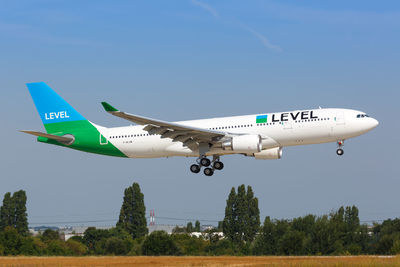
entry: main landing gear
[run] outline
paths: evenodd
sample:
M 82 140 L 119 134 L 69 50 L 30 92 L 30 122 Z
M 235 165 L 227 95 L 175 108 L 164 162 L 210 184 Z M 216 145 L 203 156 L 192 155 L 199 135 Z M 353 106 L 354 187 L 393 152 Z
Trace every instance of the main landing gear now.
M 198 164 L 192 164 L 190 167 L 191 172 L 195 173 L 199 173 L 201 169 L 201 167 L 206 167 L 203 171 L 203 173 L 207 176 L 211 176 L 214 174 L 214 170 L 222 170 L 224 166 L 224 165 L 220 160 L 219 156 L 214 155 L 212 161 L 206 157 L 204 156 L 200 157 L 196 160 Z
M 340 156 L 342 156 L 344 154 L 344 150 L 342 148 L 344 144 L 344 140 L 339 140 L 338 142 L 337 140 L 338 148 L 336 151 L 336 154 Z

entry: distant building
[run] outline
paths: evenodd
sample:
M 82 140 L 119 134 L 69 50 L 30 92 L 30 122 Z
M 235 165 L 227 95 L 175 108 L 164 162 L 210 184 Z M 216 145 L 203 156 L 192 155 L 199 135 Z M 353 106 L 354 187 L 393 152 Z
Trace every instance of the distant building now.
M 29 233 L 34 236 L 36 236 L 44 232 L 45 230 L 50 229 L 56 231 L 60 230 L 59 229 L 58 227 L 52 226 L 47 226 L 43 225 L 43 226 L 30 227 L 29 229 Z
M 67 226 L 63 227 L 41 226 L 29 228 L 30 233 L 34 236 L 44 232 L 45 230 L 50 229 L 54 230 L 59 232 L 61 238 L 66 241 L 74 236 L 78 236 L 83 237 L 86 230 L 90 227 L 94 227 L 97 229 L 109 229 L 115 226 Z M 164 231 L 169 234 L 172 234 L 173 230 L 178 226 L 176 225 L 155 224 L 153 225 L 148 225 L 149 234 L 155 231 Z M 195 236 L 200 237 L 207 238 L 206 234 L 203 232 L 214 229 L 215 227 L 211 225 L 201 225 L 201 232 L 196 232 L 190 233 L 191 236 Z M 218 236 L 223 237 L 222 233 L 215 232 Z M 185 226 L 180 226 L 183 227 Z
M 152 232 L 157 231 L 164 231 L 168 233 L 168 234 L 172 234 L 173 229 L 177 226 L 175 225 L 166 225 L 157 224 L 153 225 L 150 225 L 148 226 L 149 234 Z
M 201 225 L 200 230 L 202 232 L 209 230 L 211 230 L 217 228 L 213 225 Z
M 223 232 L 213 232 L 209 233 L 205 232 L 193 232 L 189 234 L 189 235 L 193 237 L 194 236 L 200 238 L 198 237 L 202 237 L 204 239 L 210 239 L 211 236 L 218 236 L 220 238 L 224 238 L 224 236 Z
M 63 240 L 64 239 L 66 241 L 72 237 L 75 236 L 79 236 L 83 237 L 84 233 L 90 226 L 73 226 L 75 227 L 70 227 L 60 228 L 59 230 L 60 236 L 64 236 Z M 95 227 L 97 229 L 109 229 L 113 227 L 114 226 L 92 226 Z

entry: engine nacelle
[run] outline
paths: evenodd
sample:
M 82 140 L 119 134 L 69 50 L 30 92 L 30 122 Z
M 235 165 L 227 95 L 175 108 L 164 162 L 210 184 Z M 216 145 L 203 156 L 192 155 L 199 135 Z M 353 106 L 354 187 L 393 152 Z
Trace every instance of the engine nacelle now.
M 255 153 L 253 154 L 255 158 L 256 159 L 260 159 L 264 160 L 271 159 L 280 159 L 282 155 L 282 148 L 280 147 L 277 147 L 268 149 L 264 150 L 260 151 L 262 152 Z
M 239 136 L 235 136 L 229 141 L 222 143 L 222 148 L 225 150 L 230 150 L 235 152 L 252 153 L 257 153 L 262 151 L 262 143 L 261 136 L 259 135 L 243 135 Z

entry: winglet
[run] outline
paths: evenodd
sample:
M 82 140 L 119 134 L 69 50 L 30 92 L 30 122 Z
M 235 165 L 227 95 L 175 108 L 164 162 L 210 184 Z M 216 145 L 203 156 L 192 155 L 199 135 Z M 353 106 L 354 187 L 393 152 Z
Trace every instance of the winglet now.
M 114 112 L 119 111 L 119 110 L 115 108 L 106 102 L 101 102 L 102 105 L 107 112 Z

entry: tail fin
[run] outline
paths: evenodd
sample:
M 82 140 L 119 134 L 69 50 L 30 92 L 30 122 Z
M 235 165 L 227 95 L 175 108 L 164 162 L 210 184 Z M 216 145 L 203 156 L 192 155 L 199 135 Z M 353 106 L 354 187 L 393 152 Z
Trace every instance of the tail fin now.
M 39 82 L 35 83 L 28 83 L 27 86 L 43 123 L 48 133 L 53 132 L 57 132 L 66 127 L 61 126 L 66 122 L 85 121 L 87 120 L 80 114 L 70 105 L 63 99 L 44 82 Z

